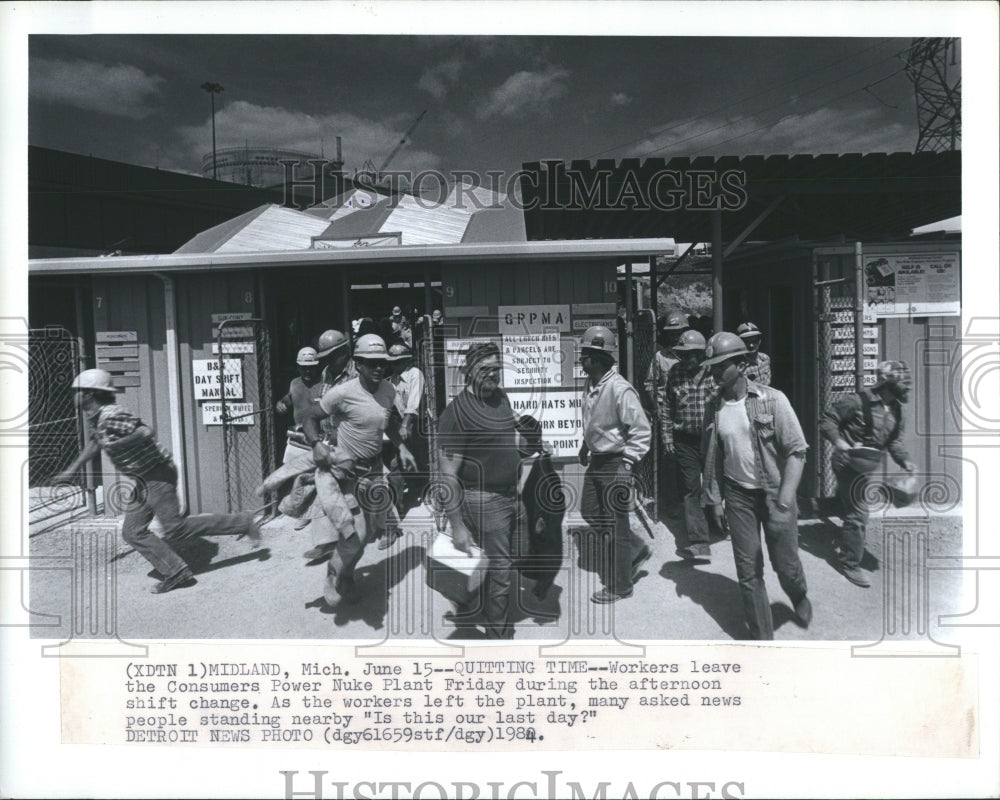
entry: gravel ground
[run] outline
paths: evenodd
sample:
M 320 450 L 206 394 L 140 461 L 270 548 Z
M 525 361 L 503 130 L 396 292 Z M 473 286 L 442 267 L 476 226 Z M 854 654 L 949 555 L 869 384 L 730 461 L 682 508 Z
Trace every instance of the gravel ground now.
M 476 617 L 455 621 L 450 602 L 425 586 L 424 554 L 433 536 L 433 524 L 412 514 L 404 525 L 404 535 L 386 552 L 370 544 L 358 568 L 358 583 L 362 596 L 357 603 L 332 610 L 322 598 L 326 564 L 301 557 L 312 543 L 309 529 L 326 521 L 314 521 L 303 531 L 294 531 L 294 521 L 282 516 L 264 526 L 264 546 L 254 551 L 247 540 L 228 537 L 200 540 L 184 554 L 197 575 L 193 584 L 159 596 L 148 591 L 158 578 L 145 561 L 121 541 L 115 520 L 84 521 L 30 536 L 30 551 L 34 564 L 22 599 L 43 624 L 33 628 L 33 636 L 54 639 L 115 635 L 124 640 L 143 639 L 477 639 L 484 635 Z M 593 571 L 592 533 L 583 526 L 566 525 L 564 569 L 543 601 L 536 600 L 526 579 L 520 593 L 516 638 L 559 642 L 578 639 L 661 640 L 730 640 L 747 638 L 730 542 L 715 542 L 711 565 L 689 566 L 674 555 L 676 545 L 670 521 L 656 524 L 652 558 L 646 562 L 631 598 L 610 606 L 595 606 L 587 598 L 599 584 Z M 809 629 L 801 628 L 769 565 L 764 568 L 778 640 L 880 640 L 885 626 L 883 609 L 902 605 L 886 602 L 887 564 L 900 564 L 899 577 L 919 577 L 923 562 L 934 566 L 934 557 L 962 554 L 962 521 L 960 509 L 947 516 L 914 517 L 898 511 L 871 522 L 865 566 L 873 584 L 867 590 L 848 583 L 833 567 L 833 547 L 839 519 L 823 518 L 800 520 L 800 553 L 815 614 Z M 934 640 L 947 641 L 949 631 L 937 617 L 971 611 L 973 605 L 962 597 L 963 570 L 953 568 L 925 570 L 930 610 L 928 625 L 898 618 L 895 630 L 929 630 Z M 897 540 L 909 543 L 887 559 L 883 546 L 883 528 L 907 532 Z M 87 579 L 72 584 L 74 558 L 95 566 Z M 105 531 L 105 537 L 81 537 L 74 555 L 74 530 Z

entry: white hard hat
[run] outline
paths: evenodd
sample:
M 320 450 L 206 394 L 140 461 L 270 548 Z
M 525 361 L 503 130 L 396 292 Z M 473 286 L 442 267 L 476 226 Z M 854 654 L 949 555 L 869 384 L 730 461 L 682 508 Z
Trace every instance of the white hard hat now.
M 101 369 L 88 369 L 78 374 L 72 383 L 72 388 L 76 390 L 90 390 L 110 392 L 115 392 L 116 388 L 114 387 L 110 373 Z
M 354 358 L 362 358 L 372 360 L 387 360 L 388 356 L 387 349 L 382 338 L 376 334 L 365 334 L 358 339 L 355 345 L 354 354 Z
M 298 352 L 296 361 L 297 365 L 304 366 L 314 366 L 319 364 L 317 356 L 317 351 L 311 347 L 307 346 L 301 348 Z

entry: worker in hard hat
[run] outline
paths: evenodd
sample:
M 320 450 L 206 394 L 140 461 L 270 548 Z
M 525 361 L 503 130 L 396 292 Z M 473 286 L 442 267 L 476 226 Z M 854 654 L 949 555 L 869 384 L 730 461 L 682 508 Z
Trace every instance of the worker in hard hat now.
M 711 558 L 709 527 L 702 501 L 702 474 L 701 445 L 707 404 L 717 390 L 714 380 L 701 365 L 706 345 L 705 337 L 697 330 L 687 330 L 681 334 L 673 349 L 681 360 L 670 372 L 664 394 L 664 409 L 661 437 L 663 451 L 676 459 L 684 494 L 685 543 L 676 550 L 677 554 L 687 561 L 709 563 Z
M 300 349 L 296 357 L 296 363 L 299 375 L 290 382 L 288 393 L 278 400 L 275 407 L 278 414 L 284 415 L 291 411 L 296 426 L 299 430 L 313 403 L 317 403 L 322 394 L 322 384 L 320 380 L 320 363 L 315 348 L 306 346 Z M 290 438 L 283 463 L 288 463 L 291 457 L 298 454 L 296 450 L 305 450 L 304 439 L 300 437 Z M 294 444 L 302 444 L 296 448 Z
M 904 362 L 891 360 L 878 363 L 876 384 L 857 393 L 845 393 L 836 398 L 825 411 L 820 423 L 821 434 L 835 446 L 832 463 L 838 486 L 838 495 L 842 508 L 842 522 L 838 564 L 842 573 L 851 582 L 863 588 L 870 586 L 870 579 L 860 567 L 865 551 L 866 528 L 869 512 L 867 500 L 869 473 L 880 467 L 883 459 L 880 453 L 887 451 L 895 462 L 908 473 L 915 473 L 916 467 L 902 441 L 903 421 L 903 405 L 907 403 L 912 382 L 909 366 Z
M 428 454 L 426 438 L 422 429 L 421 420 L 425 406 L 424 401 L 425 380 L 422 372 L 414 364 L 411 349 L 402 343 L 390 345 L 388 352 L 389 362 L 387 378 L 396 389 L 395 408 L 401 420 L 400 435 L 417 462 L 416 471 L 402 471 L 398 458 L 393 457 L 389 480 L 393 488 L 400 517 L 404 517 L 408 510 L 419 503 L 427 481 Z M 379 549 L 387 549 L 400 534 L 398 529 L 394 529 L 379 542 Z
M 355 377 L 357 373 L 352 362 L 349 339 L 340 331 L 330 328 L 319 335 L 315 352 L 320 381 L 309 389 L 310 398 L 315 398 L 315 404 L 330 389 Z M 315 464 L 312 458 L 312 449 L 307 445 L 303 435 L 304 450 L 285 461 L 283 465 L 268 475 L 256 490 L 259 497 L 278 492 L 284 484 L 294 479 L 296 489 L 302 489 L 303 482 L 308 483 L 308 478 L 297 477 L 314 471 Z M 324 527 L 313 528 L 313 546 L 303 554 L 309 560 L 327 556 L 335 543 L 335 534 Z M 323 510 L 314 504 L 301 509 L 293 509 L 301 513 L 301 521 L 295 529 L 303 528 L 312 519 L 323 516 Z M 323 421 L 324 439 L 330 444 L 336 444 L 336 423 L 329 418 Z
M 662 403 L 662 397 L 668 375 L 672 367 L 681 360 L 673 350 L 682 333 L 689 328 L 688 321 L 685 315 L 681 311 L 673 310 L 664 317 L 657 331 L 657 342 L 658 348 L 649 366 L 644 387 L 650 399 L 654 401 L 658 412 Z
M 773 640 L 773 620 L 763 576 L 764 561 L 760 532 L 762 525 L 769 558 L 782 588 L 792 602 L 799 624 L 807 628 L 813 615 L 798 549 L 796 492 L 804 469 L 807 444 L 798 420 L 785 394 L 775 389 L 759 385 L 746 377 L 747 349 L 743 339 L 732 332 L 718 332 L 707 341 L 704 363 L 721 389 L 710 403 L 706 414 L 704 482 L 706 499 L 718 524 L 728 523 L 747 626 L 753 639 Z
M 639 568 L 652 555 L 649 547 L 632 532 L 629 515 L 634 503 L 633 471 L 651 447 L 651 427 L 635 388 L 617 371 L 616 360 L 617 346 L 610 330 L 603 326 L 592 326 L 584 332 L 580 345 L 580 364 L 587 376 L 583 391 L 583 441 L 579 454 L 580 464 L 587 467 L 584 478 L 580 512 L 592 529 L 602 534 L 601 579 L 604 587 L 592 594 L 591 601 L 600 604 L 612 603 L 631 596 Z
M 286 445 L 282 462 L 283 467 L 292 463 L 302 463 L 305 469 L 311 465 L 311 449 L 307 446 L 302 430 L 302 421 L 322 395 L 322 384 L 320 380 L 320 364 L 315 347 L 306 346 L 298 350 L 296 362 L 299 375 L 291 381 L 288 393 L 276 402 L 276 411 L 283 415 L 292 412 L 295 426 L 287 432 Z M 299 519 L 294 530 L 300 530 L 310 524 L 310 518 L 304 515 L 311 505 L 315 492 L 311 471 L 307 469 L 295 476 L 292 488 L 278 505 L 279 511 L 287 516 Z
M 316 348 L 306 346 L 300 349 L 297 354 L 296 361 L 298 376 L 291 381 L 288 393 L 276 402 L 276 411 L 283 415 L 292 412 L 296 424 L 301 424 L 303 418 L 313 402 L 318 402 L 318 392 L 320 373 L 320 364 Z M 317 392 L 309 391 L 317 386 Z
M 367 543 L 384 535 L 387 514 L 391 506 L 391 494 L 383 476 L 381 458 L 384 433 L 395 445 L 404 470 L 417 468 L 412 455 L 400 436 L 398 416 L 393 414 L 395 389 L 385 378 L 389 356 L 384 341 L 376 334 L 365 334 L 356 343 L 353 358 L 359 377 L 338 384 L 325 393 L 304 425 L 306 437 L 313 450 L 316 472 L 317 500 L 336 531 L 337 538 L 327 566 L 324 597 L 329 606 L 337 606 L 344 599 L 351 601 L 357 598 L 354 571 Z M 337 440 L 334 447 L 323 441 L 322 421 L 332 417 L 337 424 Z
M 474 344 L 466 353 L 462 371 L 464 387 L 445 408 L 438 421 L 438 441 L 440 446 L 443 489 L 437 497 L 450 524 L 455 547 L 466 552 L 475 544 L 482 548 L 487 558 L 484 601 L 482 605 L 486 636 L 490 639 L 511 639 L 514 634 L 513 606 L 518 596 L 519 577 L 513 563 L 523 553 L 524 509 L 517 496 L 518 470 L 521 459 L 517 448 L 516 419 L 507 395 L 500 386 L 501 372 L 500 349 L 493 341 Z
M 763 338 L 763 332 L 752 322 L 747 321 L 739 325 L 736 332 L 744 342 L 747 348 L 746 365 L 746 377 L 759 385 L 770 386 L 772 381 L 771 360 L 769 356 L 759 349 Z
M 657 331 L 657 342 L 658 348 L 651 361 L 644 385 L 662 439 L 662 433 L 667 423 L 666 419 L 665 394 L 668 376 L 675 365 L 681 360 L 674 348 L 680 337 L 689 327 L 687 318 L 680 310 L 670 310 L 662 320 Z M 660 452 L 659 486 L 660 504 L 671 514 L 675 512 L 681 498 L 679 479 L 679 470 L 675 454 L 662 448 Z
M 55 477 L 55 483 L 69 482 L 82 467 L 91 461 L 103 450 L 118 470 L 135 481 L 137 487 L 130 492 L 131 499 L 122 526 L 122 538 L 150 563 L 162 578 L 150 589 L 154 593 L 164 593 L 193 582 L 193 572 L 169 544 L 205 535 L 247 535 L 255 547 L 259 546 L 261 533 L 252 513 L 230 515 L 216 514 L 181 516 L 177 494 L 177 468 L 169 451 L 156 440 L 153 430 L 137 416 L 116 402 L 116 391 L 110 373 L 100 369 L 88 369 L 77 375 L 72 384 L 77 406 L 90 423 L 92 429 L 90 441 L 68 468 Z M 164 530 L 162 540 L 147 528 L 155 515 Z

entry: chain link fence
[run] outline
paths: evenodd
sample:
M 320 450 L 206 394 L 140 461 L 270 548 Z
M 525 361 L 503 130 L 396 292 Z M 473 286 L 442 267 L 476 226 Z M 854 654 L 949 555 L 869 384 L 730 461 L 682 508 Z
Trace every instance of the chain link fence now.
M 644 387 L 645 379 L 656 352 L 656 321 L 655 312 L 649 308 L 636 311 L 633 326 L 633 363 L 631 367 L 632 383 L 639 393 L 653 428 L 653 435 L 650 450 L 638 465 L 636 472 L 636 489 L 638 500 L 649 510 L 655 520 L 658 513 L 658 490 L 659 436 L 656 428 L 655 397 L 648 397 Z
M 83 491 L 69 491 L 64 487 L 58 491 L 51 487 L 52 478 L 70 465 L 82 446 L 82 422 L 75 405 L 72 381 L 79 367 L 79 349 L 76 337 L 64 328 L 51 327 L 30 330 L 28 341 L 29 369 L 29 475 L 29 518 L 44 517 L 74 509 L 85 504 Z
M 271 367 L 271 343 L 268 329 L 261 319 L 239 319 L 220 322 L 217 339 L 219 364 L 219 374 L 223 379 L 220 401 L 224 449 L 224 475 L 226 491 L 227 512 L 257 510 L 262 502 L 253 493 L 277 463 Z
M 852 251 L 821 252 L 817 255 L 814 270 L 814 298 L 817 323 L 815 349 L 817 357 L 816 382 L 816 421 L 820 421 L 828 405 L 844 394 L 851 394 L 863 388 L 856 385 L 856 341 L 862 341 L 863 385 L 874 385 L 879 348 L 873 318 L 868 326 L 854 311 L 857 297 L 864 294 L 864 276 L 860 276 L 862 287 L 857 286 L 856 254 Z M 837 485 L 832 466 L 833 446 L 820 435 L 816 463 L 816 497 L 831 498 L 836 497 Z

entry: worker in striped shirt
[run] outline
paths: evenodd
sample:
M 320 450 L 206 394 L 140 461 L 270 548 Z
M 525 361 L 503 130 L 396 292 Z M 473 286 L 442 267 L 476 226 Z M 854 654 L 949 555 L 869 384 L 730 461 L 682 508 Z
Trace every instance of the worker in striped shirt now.
M 168 592 L 193 581 L 193 574 L 185 561 L 175 552 L 170 543 L 207 535 L 247 535 L 255 547 L 259 545 L 261 535 L 252 513 L 230 515 L 216 514 L 181 516 L 177 494 L 177 469 L 168 450 L 156 440 L 154 432 L 133 413 L 114 402 L 116 389 L 108 371 L 90 368 L 80 373 L 73 381 L 77 406 L 92 425 L 91 440 L 70 466 L 54 478 L 56 483 L 69 482 L 77 472 L 103 449 L 118 470 L 135 481 L 122 529 L 122 537 L 156 569 L 162 579 L 150 589 L 155 594 Z M 154 516 L 160 521 L 164 534 L 162 540 L 147 528 Z
M 670 372 L 664 394 L 664 410 L 661 437 L 664 452 L 676 458 L 684 494 L 684 515 L 686 531 L 686 544 L 677 549 L 677 554 L 687 561 L 709 563 L 711 559 L 709 526 L 702 503 L 702 478 L 701 441 L 707 402 L 716 394 L 717 386 L 711 375 L 701 365 L 706 343 L 704 336 L 694 329 L 683 333 L 674 348 L 681 360 Z

